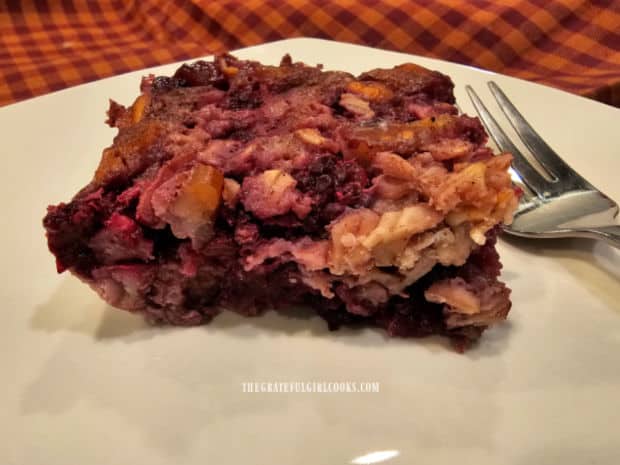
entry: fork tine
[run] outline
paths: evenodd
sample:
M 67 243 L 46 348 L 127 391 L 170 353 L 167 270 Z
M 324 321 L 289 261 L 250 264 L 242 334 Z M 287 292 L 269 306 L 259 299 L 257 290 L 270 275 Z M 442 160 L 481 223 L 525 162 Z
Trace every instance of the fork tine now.
M 488 132 L 501 150 L 509 152 L 513 155 L 513 167 L 523 181 L 532 191 L 540 196 L 544 195 L 549 189 L 549 182 L 531 165 L 520 151 L 512 142 L 498 124 L 471 86 L 467 85 L 466 90 L 483 124 Z
M 516 171 L 511 165 L 508 169 L 509 174 L 513 183 L 520 188 L 523 192 L 524 197 L 530 198 L 536 195 L 531 190 L 524 182 L 520 175 Z
M 557 155 L 557 153 L 547 144 L 527 121 L 495 82 L 491 81 L 488 85 L 500 108 L 508 119 L 518 135 L 525 145 L 529 148 L 533 155 L 554 179 L 554 181 L 561 180 L 564 188 L 571 187 L 587 187 L 587 182 Z M 569 186 L 565 184 L 572 181 L 574 183 Z

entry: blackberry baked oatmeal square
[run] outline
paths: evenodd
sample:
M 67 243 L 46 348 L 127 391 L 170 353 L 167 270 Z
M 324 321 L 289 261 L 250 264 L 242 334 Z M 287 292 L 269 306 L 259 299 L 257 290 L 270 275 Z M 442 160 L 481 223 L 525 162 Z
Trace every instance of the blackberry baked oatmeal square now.
M 205 324 L 225 308 L 249 317 L 292 306 L 310 308 L 327 321 L 330 330 L 346 325 L 383 327 L 390 336 L 415 337 L 437 334 L 449 337 L 460 351 L 466 349 L 489 326 L 506 318 L 511 305 L 508 288 L 498 280 L 501 266 L 495 246 L 500 225 L 510 223 L 519 198 L 508 174 L 511 154 L 493 154 L 479 120 L 456 112 L 451 78 L 408 62 L 390 69 L 374 69 L 358 76 L 293 62 L 287 54 L 276 67 L 221 54 L 211 62 L 201 61 L 181 66 L 172 77 L 148 76 L 142 80 L 140 95 L 129 108 L 111 101 L 107 123 L 119 129 L 112 145 L 105 149 L 92 181 L 69 202 L 50 207 L 44 220 L 49 247 L 56 257 L 58 272 L 69 271 L 91 286 L 109 305 L 143 314 L 151 322 L 178 325 Z

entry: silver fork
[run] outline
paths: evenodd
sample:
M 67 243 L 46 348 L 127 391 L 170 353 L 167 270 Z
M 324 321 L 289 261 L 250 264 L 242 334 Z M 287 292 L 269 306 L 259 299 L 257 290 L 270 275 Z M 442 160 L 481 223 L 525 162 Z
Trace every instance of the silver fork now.
M 466 90 L 482 122 L 500 150 L 510 152 L 513 156 L 511 175 L 524 192 L 512 224 L 504 227 L 505 232 L 519 236 L 537 238 L 582 237 L 602 240 L 620 249 L 620 228 L 614 220 L 619 210 L 618 205 L 577 173 L 565 162 L 556 153 L 538 134 L 525 119 L 495 82 L 488 82 L 489 88 L 502 111 L 520 138 L 545 171 L 546 177 L 534 167 L 505 133 L 475 92 L 468 84 Z

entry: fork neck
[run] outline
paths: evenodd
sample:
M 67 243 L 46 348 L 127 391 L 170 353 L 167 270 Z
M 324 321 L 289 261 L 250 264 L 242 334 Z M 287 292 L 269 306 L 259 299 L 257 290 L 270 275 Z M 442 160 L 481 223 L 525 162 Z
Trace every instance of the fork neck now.
M 601 240 L 616 248 L 620 249 L 620 225 L 611 225 L 609 226 L 605 226 L 593 228 L 584 229 L 580 231 L 584 237 Z

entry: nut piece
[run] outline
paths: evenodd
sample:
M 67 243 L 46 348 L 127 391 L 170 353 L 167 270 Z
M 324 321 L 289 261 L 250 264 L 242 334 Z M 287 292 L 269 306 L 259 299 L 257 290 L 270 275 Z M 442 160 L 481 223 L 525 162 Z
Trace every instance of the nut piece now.
M 357 117 L 359 121 L 363 121 L 368 120 L 373 118 L 375 114 L 373 110 L 370 107 L 369 102 L 352 93 L 343 93 L 340 97 L 339 104 Z
M 460 139 L 445 139 L 426 145 L 422 149 L 431 153 L 434 159 L 440 161 L 463 157 L 471 153 L 474 148 L 474 145 L 468 141 Z
M 299 129 L 295 131 L 295 135 L 299 137 L 303 141 L 311 145 L 319 146 L 326 143 L 327 141 L 320 133 L 317 129 L 313 128 L 302 128 L 304 129 Z
M 413 236 L 436 226 L 443 219 L 442 215 L 426 204 L 416 204 L 397 211 L 389 211 L 380 215 L 371 210 L 365 209 L 356 210 L 344 215 L 331 225 L 331 244 L 329 257 L 330 271 L 335 274 L 351 273 L 356 274 L 364 273 L 374 266 L 397 266 L 398 258 L 406 247 L 408 242 Z
M 267 170 L 262 173 L 261 178 L 265 185 L 265 186 L 269 187 L 274 195 L 280 195 L 287 189 L 296 185 L 296 181 L 289 174 L 277 169 L 273 169 L 271 170 Z
M 246 209 L 259 218 L 264 219 L 285 214 L 292 211 L 301 219 L 305 218 L 311 210 L 312 199 L 304 195 L 296 189 L 297 182 L 290 174 L 278 169 L 271 169 L 257 175 L 244 178 L 241 189 L 241 201 Z
M 449 305 L 454 312 L 470 315 L 480 312 L 481 305 L 479 297 L 475 295 L 472 291 L 468 289 L 467 284 L 461 277 L 452 279 L 436 282 L 425 291 L 425 298 L 430 302 L 445 304 Z
M 412 181 L 416 180 L 417 176 L 415 168 L 409 162 L 399 155 L 391 152 L 380 152 L 375 155 L 372 165 L 382 170 L 383 174 L 398 179 L 406 181 Z
M 388 243 L 409 238 L 413 235 L 434 227 L 444 219 L 442 215 L 426 204 L 419 204 L 407 207 L 399 211 L 394 211 L 383 213 L 377 226 L 363 241 L 363 245 L 370 250 L 382 243 Z
M 328 256 L 328 260 L 331 272 L 340 275 L 349 271 L 358 272 L 362 272 L 368 268 L 369 262 L 371 257 L 369 251 L 361 244 L 361 240 L 367 236 L 376 227 L 381 217 L 370 209 L 359 209 L 346 214 L 332 224 L 330 232 L 330 250 Z

